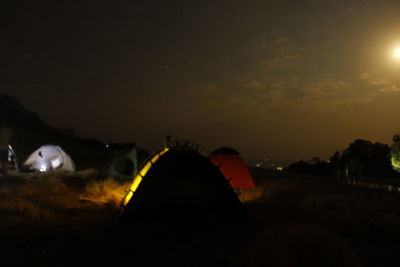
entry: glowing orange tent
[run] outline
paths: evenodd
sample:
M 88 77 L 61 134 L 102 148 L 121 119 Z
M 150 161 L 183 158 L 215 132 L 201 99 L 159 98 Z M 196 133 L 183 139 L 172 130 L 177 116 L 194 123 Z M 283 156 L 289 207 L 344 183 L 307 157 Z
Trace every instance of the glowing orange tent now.
M 225 178 L 229 180 L 230 184 L 233 188 L 257 188 L 253 180 L 245 163 L 238 152 L 232 148 L 226 147 L 222 147 L 213 152 L 210 156 L 210 161 L 215 165 L 219 167 Z

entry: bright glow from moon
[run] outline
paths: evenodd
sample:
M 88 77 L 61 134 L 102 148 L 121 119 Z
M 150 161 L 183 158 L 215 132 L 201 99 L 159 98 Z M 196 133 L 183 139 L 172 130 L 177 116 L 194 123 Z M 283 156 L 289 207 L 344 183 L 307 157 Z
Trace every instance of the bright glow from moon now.
M 394 55 L 396 58 L 400 58 L 400 48 L 399 48 L 394 51 Z

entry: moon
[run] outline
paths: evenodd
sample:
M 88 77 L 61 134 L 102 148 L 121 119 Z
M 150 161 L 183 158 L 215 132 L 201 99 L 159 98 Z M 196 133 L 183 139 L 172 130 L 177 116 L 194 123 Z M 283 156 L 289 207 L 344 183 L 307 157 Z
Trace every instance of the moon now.
M 399 48 L 394 51 L 394 55 L 395 57 L 400 59 L 400 48 Z

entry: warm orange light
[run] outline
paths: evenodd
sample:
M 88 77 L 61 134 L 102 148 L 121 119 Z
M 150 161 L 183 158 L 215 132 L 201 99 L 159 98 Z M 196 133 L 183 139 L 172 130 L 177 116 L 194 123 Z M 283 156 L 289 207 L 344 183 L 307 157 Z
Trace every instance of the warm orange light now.
M 125 196 L 122 201 L 122 205 L 125 206 L 126 206 L 129 201 L 132 197 L 134 193 L 137 189 L 142 180 L 142 177 L 138 174 L 134 179 L 130 187 L 129 186 L 129 190 Z
M 140 176 L 144 177 L 148 171 L 151 167 L 152 165 L 152 161 L 148 161 L 145 165 L 141 170 L 140 173 L 139 171 Z
M 154 163 L 159 159 L 160 155 L 158 154 L 154 156 L 151 160 L 152 163 Z
M 126 206 L 129 201 L 132 197 L 133 196 L 133 192 L 132 191 L 128 191 L 128 192 L 123 199 L 122 204 L 124 206 Z
M 169 148 L 165 148 L 162 152 L 161 151 L 159 155 L 161 156 L 165 154 L 165 153 L 169 151 Z
M 137 175 L 132 183 L 130 187 L 130 191 L 133 192 L 135 192 L 142 180 L 142 177 L 138 176 L 140 175 Z

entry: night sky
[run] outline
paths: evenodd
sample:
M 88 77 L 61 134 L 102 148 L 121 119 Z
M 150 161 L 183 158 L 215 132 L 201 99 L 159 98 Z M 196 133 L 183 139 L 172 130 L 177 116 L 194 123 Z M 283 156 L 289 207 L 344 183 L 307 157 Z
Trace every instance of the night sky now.
M 197 1 L 109 1 L 81 0 L 74 1 L 2 1 L 0 9 L 0 92 L 14 95 L 29 109 L 33 110 L 48 123 L 60 128 L 74 128 L 80 136 L 98 138 L 104 141 L 137 141 L 139 146 L 152 150 L 160 147 L 167 133 L 177 138 L 193 140 L 211 149 L 226 145 L 235 147 L 247 157 L 291 160 L 308 159 L 316 155 L 325 158 L 342 149 L 357 138 L 389 143 L 394 134 L 400 132 L 399 114 L 400 108 L 400 57 L 396 58 L 394 50 L 400 46 L 400 1 L 319 0 Z

